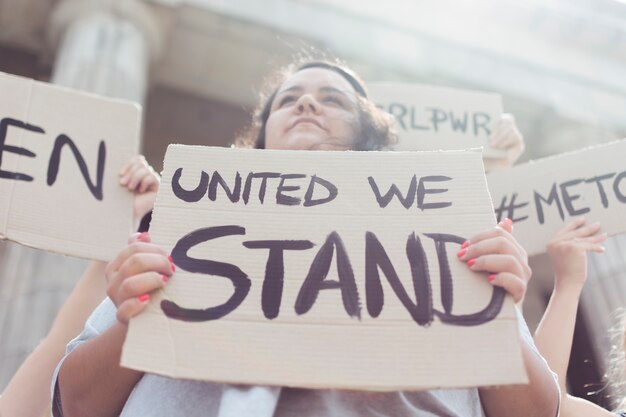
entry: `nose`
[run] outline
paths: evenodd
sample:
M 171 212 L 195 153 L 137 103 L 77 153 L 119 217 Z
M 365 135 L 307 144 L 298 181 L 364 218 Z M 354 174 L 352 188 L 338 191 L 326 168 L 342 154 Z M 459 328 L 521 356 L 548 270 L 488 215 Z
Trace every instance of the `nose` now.
M 321 106 L 319 104 L 312 95 L 308 94 L 304 94 L 298 99 L 297 103 L 296 109 L 297 107 L 298 112 L 303 113 L 311 112 L 312 113 L 317 113 L 320 109 Z

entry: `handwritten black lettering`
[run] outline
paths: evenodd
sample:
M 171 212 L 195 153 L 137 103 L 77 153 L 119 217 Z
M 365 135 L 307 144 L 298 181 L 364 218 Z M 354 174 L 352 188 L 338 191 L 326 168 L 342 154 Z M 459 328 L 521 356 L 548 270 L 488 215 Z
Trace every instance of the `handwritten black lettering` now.
M 96 179 L 95 183 L 91 181 L 86 163 L 74 142 L 66 134 L 61 134 L 57 136 L 49 162 L 47 176 L 47 184 L 50 186 L 54 184 L 57 177 L 60 164 L 60 157 L 63 147 L 67 145 L 73 153 L 82 175 L 91 193 L 96 199 L 101 201 L 103 198 L 103 181 L 106 156 L 106 146 L 104 140 L 100 141 L 98 152 L 96 172 Z

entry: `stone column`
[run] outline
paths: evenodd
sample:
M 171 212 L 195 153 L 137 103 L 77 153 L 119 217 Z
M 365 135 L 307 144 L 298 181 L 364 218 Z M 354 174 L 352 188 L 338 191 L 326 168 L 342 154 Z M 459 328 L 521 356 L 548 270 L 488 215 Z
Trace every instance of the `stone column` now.
M 137 0 L 65 0 L 58 4 L 51 16 L 48 29 L 48 41 L 56 54 L 51 82 L 57 84 L 106 96 L 126 99 L 144 104 L 148 83 L 148 72 L 150 64 L 159 54 L 161 42 L 161 30 L 153 13 L 144 3 Z M 87 261 L 39 251 L 8 242 L 0 242 L 0 393 L 20 364 L 47 333 L 58 310 L 80 277 Z

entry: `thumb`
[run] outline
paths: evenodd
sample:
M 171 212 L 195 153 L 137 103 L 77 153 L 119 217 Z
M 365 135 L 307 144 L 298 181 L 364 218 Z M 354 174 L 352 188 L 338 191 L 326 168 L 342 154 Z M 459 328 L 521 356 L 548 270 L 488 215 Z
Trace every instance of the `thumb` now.
M 513 232 L 513 222 L 511 219 L 507 218 L 506 218 L 501 221 L 498 224 L 499 227 L 508 232 L 511 233 Z

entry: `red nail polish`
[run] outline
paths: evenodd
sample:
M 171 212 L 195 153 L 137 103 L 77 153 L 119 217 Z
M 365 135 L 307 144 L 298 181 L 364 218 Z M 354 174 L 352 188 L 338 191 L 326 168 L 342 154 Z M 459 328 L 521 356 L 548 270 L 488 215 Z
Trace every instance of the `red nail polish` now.
M 503 222 L 507 224 L 512 225 L 513 223 L 513 221 L 509 218 L 508 217 L 504 219 Z
M 175 272 L 176 268 L 174 263 L 173 260 L 172 256 L 170 256 L 172 255 L 168 256 L 168 259 L 171 265 L 172 272 Z
M 467 264 L 470 268 L 471 267 L 475 264 L 476 260 L 475 258 L 473 259 L 468 260 Z
M 140 302 L 145 302 L 149 300 L 150 298 L 149 294 L 144 294 L 138 297 L 138 298 Z
M 457 254 L 458 257 L 460 258 L 466 254 L 467 250 L 468 249 L 461 249 Z
M 169 278 L 167 275 L 163 274 L 162 273 L 161 277 L 163 281 L 163 282 L 167 282 Z
M 494 274 L 490 274 L 488 277 L 488 279 L 491 283 L 494 279 L 495 281 L 496 275 Z
M 466 249 L 469 245 L 469 241 L 466 241 L 461 245 L 461 249 Z
M 144 242 L 148 240 L 148 232 L 143 232 L 139 234 L 138 239 L 139 240 Z

